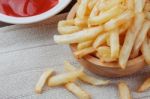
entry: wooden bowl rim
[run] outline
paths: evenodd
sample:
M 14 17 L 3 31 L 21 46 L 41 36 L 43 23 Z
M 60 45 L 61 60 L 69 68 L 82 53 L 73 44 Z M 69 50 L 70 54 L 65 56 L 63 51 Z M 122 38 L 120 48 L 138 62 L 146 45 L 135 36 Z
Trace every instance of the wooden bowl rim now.
M 112 68 L 121 69 L 119 64 L 117 62 L 109 63 L 104 63 L 99 61 L 101 60 L 99 60 L 95 57 L 94 57 L 91 55 L 87 55 L 83 57 L 84 60 L 89 62 L 95 65 L 99 66 L 103 68 Z M 127 66 L 127 68 L 131 66 L 136 66 L 136 64 L 143 63 L 145 64 L 143 64 L 144 66 L 143 67 L 146 65 L 143 55 L 140 56 L 135 58 L 128 61 Z M 76 11 L 79 5 L 77 2 L 72 8 L 68 14 L 67 19 L 73 19 L 76 13 Z M 74 53 L 75 49 L 76 51 L 77 45 L 77 44 L 70 44 L 70 47 Z

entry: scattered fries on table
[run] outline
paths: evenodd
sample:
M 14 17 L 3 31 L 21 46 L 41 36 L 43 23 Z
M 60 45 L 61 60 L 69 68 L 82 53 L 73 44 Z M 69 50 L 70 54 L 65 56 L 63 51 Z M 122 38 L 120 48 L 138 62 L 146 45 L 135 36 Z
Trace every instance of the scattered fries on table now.
M 35 90 L 35 91 L 37 94 L 41 93 L 43 89 L 47 82 L 48 87 L 64 86 L 64 88 L 65 88 L 74 94 L 80 99 L 91 99 L 91 95 L 89 94 L 81 88 L 80 87 L 79 85 L 75 84 L 75 81 L 79 79 L 80 80 L 91 85 L 97 86 L 102 85 L 107 85 L 111 82 L 107 80 L 105 80 L 97 79 L 93 77 L 86 74 L 83 70 L 83 68 L 79 69 L 78 69 L 69 63 L 70 62 L 65 61 L 64 63 L 64 67 L 67 72 L 62 74 L 59 74 L 51 76 L 54 71 L 53 69 L 48 69 L 45 71 L 44 72 L 41 76 L 39 80 L 36 85 Z
M 74 9 L 75 16 L 66 20 L 63 20 L 59 22 L 58 27 L 58 31 L 59 31 L 61 35 L 55 35 L 54 37 L 54 41 L 59 44 L 75 44 L 77 45 L 77 49 L 74 53 L 74 55 L 78 58 L 82 58 L 86 56 L 87 55 L 96 55 L 95 57 L 99 59 L 100 62 L 117 62 L 120 66 L 120 68 L 125 69 L 126 69 L 128 61 L 131 59 L 136 58 L 142 55 L 144 56 L 145 61 L 149 64 L 150 55 L 149 54 L 150 53 L 148 48 L 146 44 L 144 44 L 144 41 L 147 37 L 148 41 L 150 39 L 149 35 L 150 35 L 149 31 L 150 27 L 150 2 L 147 0 L 78 0 L 78 5 L 79 5 L 77 9 Z M 147 52 L 148 54 L 149 55 L 145 55 Z

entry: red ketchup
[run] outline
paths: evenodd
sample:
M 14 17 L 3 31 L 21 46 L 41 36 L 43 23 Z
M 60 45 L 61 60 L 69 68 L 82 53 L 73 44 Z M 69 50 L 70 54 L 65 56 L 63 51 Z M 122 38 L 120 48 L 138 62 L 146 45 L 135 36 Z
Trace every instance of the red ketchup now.
M 0 0 L 0 13 L 2 13 L 10 16 L 21 17 L 25 17 L 37 15 L 47 11 L 52 8 L 58 4 L 59 0 Z

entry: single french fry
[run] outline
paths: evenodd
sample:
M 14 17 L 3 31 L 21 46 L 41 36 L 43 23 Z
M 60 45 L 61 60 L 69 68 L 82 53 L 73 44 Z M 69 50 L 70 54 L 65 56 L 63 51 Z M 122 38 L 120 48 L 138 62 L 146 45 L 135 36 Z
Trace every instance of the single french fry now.
M 125 39 L 124 43 L 121 49 L 119 59 L 119 63 L 122 69 L 125 69 L 126 67 L 126 65 L 127 63 L 132 50 L 135 40 L 139 32 L 142 27 L 143 24 L 145 20 L 144 21 L 145 17 L 143 13 L 139 13 L 136 17 L 134 22 L 132 26 L 132 28 L 131 26 L 127 33 Z
M 111 57 L 114 59 L 118 59 L 120 51 L 120 46 L 119 37 L 119 33 L 118 29 L 115 30 L 110 32 L 110 43 L 111 53 Z
M 134 57 L 138 56 L 140 49 L 140 48 L 142 45 L 142 44 L 144 41 L 148 33 L 148 31 L 150 28 L 150 21 L 145 21 L 147 22 L 144 22 L 143 26 L 139 34 L 136 38 L 136 39 L 133 49 L 132 57 L 134 58 Z
M 125 84 L 127 83 L 121 82 L 118 84 L 119 93 L 120 99 L 132 99 L 131 93 L 128 86 Z
M 123 24 L 125 24 L 129 21 L 134 17 L 134 12 L 132 11 L 126 10 L 128 11 L 123 12 L 122 14 L 117 17 L 113 19 L 112 19 L 106 23 L 105 23 L 104 27 L 105 31 L 109 31 L 114 29 L 117 28 Z
M 76 18 L 75 19 L 75 25 L 81 27 L 87 27 L 88 23 L 87 25 L 87 18 L 82 19 Z
M 136 13 L 143 12 L 145 6 L 146 0 L 135 0 L 135 11 Z
M 60 21 L 58 24 L 58 32 L 61 34 L 70 34 L 78 31 L 82 29 L 81 27 L 77 26 L 75 26 L 75 21 L 73 20 L 67 20 L 65 21 Z
M 104 62 L 113 62 L 117 60 L 118 59 L 113 59 L 111 56 L 111 51 L 110 47 L 106 46 L 102 46 L 97 49 L 98 55 L 101 61 Z
M 35 92 L 39 94 L 42 92 L 42 88 L 43 88 L 46 82 L 51 75 L 54 71 L 53 69 L 47 69 L 41 76 L 37 84 L 36 83 Z
M 77 56 L 75 57 L 79 59 L 87 55 L 95 52 L 96 51 L 95 48 L 91 47 L 86 48 L 75 52 L 74 51 L 74 55 Z
M 143 92 L 149 89 L 150 87 L 150 78 L 148 78 L 143 82 L 142 86 L 141 84 L 137 91 L 139 92 Z
M 63 27 L 58 27 L 58 32 L 61 34 L 71 34 L 79 31 L 83 29 L 82 28 L 78 26 L 65 26 Z
M 142 46 L 141 50 L 145 60 L 148 65 L 150 65 L 150 44 L 148 43 L 148 39 L 146 38 L 142 45 Z
M 63 85 L 67 83 L 75 81 L 78 77 L 82 75 L 83 69 L 84 68 L 77 70 L 62 74 L 57 75 L 52 77 L 48 80 L 48 86 L 52 87 L 50 86 L 56 86 Z
M 79 79 L 84 82 L 95 86 L 102 85 L 107 85 L 111 82 L 110 81 L 106 80 L 97 79 L 91 76 L 90 76 L 83 72 L 81 76 L 80 75 Z M 66 61 L 65 60 L 64 65 L 65 70 L 69 71 L 73 71 L 77 69 L 78 68 L 76 68 L 68 62 Z
M 91 99 L 91 96 L 88 94 L 90 93 L 88 93 L 82 89 L 77 85 L 74 83 L 68 83 L 65 85 L 66 89 L 67 89 L 74 94 L 80 99 Z
M 78 43 L 90 40 L 94 38 L 98 35 L 102 33 L 103 29 L 103 27 L 99 26 L 97 27 L 95 27 L 83 30 L 72 34 L 64 35 L 54 35 L 54 41 L 57 43 L 61 44 L 65 44 Z
M 101 45 L 105 43 L 107 38 L 108 38 L 109 34 L 110 33 L 106 33 L 99 35 L 94 42 L 93 45 L 94 48 L 97 48 Z
M 124 10 L 122 7 L 117 5 L 117 6 L 114 7 L 107 11 L 102 13 L 98 16 L 93 17 L 89 18 L 88 22 L 89 22 L 90 25 L 100 25 L 104 23 L 117 16 L 121 14 Z
M 91 46 L 93 42 L 91 39 L 90 41 L 86 41 L 78 44 L 77 49 L 77 50 L 81 50 L 87 48 Z
M 77 14 L 77 18 L 78 18 L 82 19 L 86 17 L 86 12 L 87 14 L 89 0 L 81 0 L 81 2 L 76 13 Z

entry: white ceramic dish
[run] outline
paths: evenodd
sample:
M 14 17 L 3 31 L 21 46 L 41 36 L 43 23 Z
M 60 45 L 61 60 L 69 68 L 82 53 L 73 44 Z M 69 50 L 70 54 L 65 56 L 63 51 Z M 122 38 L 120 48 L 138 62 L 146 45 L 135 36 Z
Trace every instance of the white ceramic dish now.
M 28 24 L 38 22 L 49 18 L 57 14 L 65 8 L 72 0 L 59 0 L 59 3 L 54 7 L 46 12 L 43 13 L 35 16 L 27 17 L 14 17 L 6 15 L 0 13 L 0 21 L 7 23 L 16 24 Z

